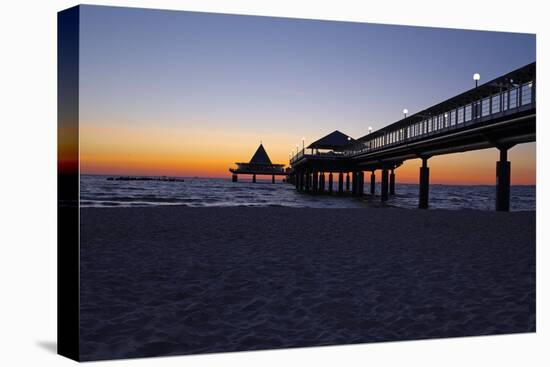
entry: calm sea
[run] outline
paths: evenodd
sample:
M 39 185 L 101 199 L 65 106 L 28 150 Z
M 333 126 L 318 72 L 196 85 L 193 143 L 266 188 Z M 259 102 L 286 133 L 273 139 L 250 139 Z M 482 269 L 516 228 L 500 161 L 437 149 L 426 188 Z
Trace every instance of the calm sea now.
M 396 184 L 396 195 L 391 197 L 387 203 L 381 204 L 379 196 L 373 197 L 357 198 L 322 195 L 316 196 L 297 193 L 293 185 L 278 182 L 272 185 L 270 181 L 261 181 L 254 183 L 242 180 L 234 184 L 230 179 L 217 179 L 185 178 L 185 182 L 139 181 L 119 181 L 107 180 L 107 176 L 81 175 L 80 201 L 82 207 L 118 207 L 180 205 L 196 207 L 233 206 L 273 206 L 331 208 L 351 208 L 387 206 L 391 207 L 416 208 L 418 203 L 418 185 L 410 184 Z M 495 200 L 495 186 L 470 186 L 430 185 L 430 208 L 494 210 Z M 536 209 L 535 186 L 511 186 L 511 209 L 515 211 L 532 210 Z M 377 194 L 381 193 L 378 183 Z

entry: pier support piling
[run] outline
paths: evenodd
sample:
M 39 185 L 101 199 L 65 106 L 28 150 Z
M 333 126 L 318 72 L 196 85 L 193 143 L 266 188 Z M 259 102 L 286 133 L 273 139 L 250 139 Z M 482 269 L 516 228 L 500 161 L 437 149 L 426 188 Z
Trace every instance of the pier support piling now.
M 343 194 L 343 174 L 341 171 L 338 176 L 338 192 L 339 194 Z
M 232 177 L 232 182 L 238 182 L 238 176 L 237 174 L 233 174 Z
M 317 193 L 319 186 L 319 175 L 317 171 L 315 171 L 313 172 L 312 193 Z
M 357 191 L 358 183 L 357 184 L 358 173 L 354 171 L 353 173 L 352 171 L 352 188 L 351 192 L 352 196 L 356 196 L 357 195 Z
M 428 158 L 422 158 L 422 165 L 420 168 L 419 191 L 419 209 L 428 209 L 429 193 L 429 168 L 427 164 Z
M 253 174 L 252 181 L 254 183 L 256 183 L 256 174 Z
M 395 177 L 394 168 L 392 168 L 391 171 L 389 178 L 389 194 L 391 195 L 395 195 Z
M 324 193 L 325 189 L 325 176 L 324 172 L 322 172 L 320 173 L 319 182 L 319 193 Z
M 361 170 L 358 174 L 358 183 L 359 185 L 358 190 L 358 194 L 359 196 L 363 196 L 364 192 L 364 172 L 362 171 Z
M 272 175 L 272 182 L 274 185 L 275 181 L 275 175 Z
M 387 168 L 383 168 L 382 170 L 381 185 L 381 201 L 387 201 L 388 199 L 388 172 Z
M 311 189 L 311 175 L 309 171 L 306 171 L 305 176 L 305 192 L 309 193 Z
M 375 195 L 376 179 L 375 175 L 375 171 L 373 171 L 371 172 L 370 181 L 370 193 L 371 195 Z
M 500 152 L 500 160 L 496 164 L 496 211 L 510 211 L 510 191 L 511 163 L 507 159 L 507 152 L 510 147 L 505 147 L 503 148 L 499 148 Z
M 350 190 L 350 175 L 348 171 L 346 174 L 346 192 L 349 192 Z
M 329 181 L 328 188 L 329 194 L 332 194 L 333 192 L 333 176 L 332 172 L 329 172 Z

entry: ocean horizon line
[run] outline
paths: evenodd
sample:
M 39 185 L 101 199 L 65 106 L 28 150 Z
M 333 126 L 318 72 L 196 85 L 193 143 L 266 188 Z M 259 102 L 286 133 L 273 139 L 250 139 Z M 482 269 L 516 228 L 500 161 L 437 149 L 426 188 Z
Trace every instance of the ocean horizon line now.
M 225 177 L 221 176 L 212 177 L 202 176 L 191 176 L 169 175 L 140 174 L 115 174 L 93 173 L 80 173 L 80 176 L 109 177 L 162 177 L 184 179 L 200 179 L 205 180 L 209 179 L 216 180 L 227 180 L 232 181 L 230 176 Z M 490 187 L 495 186 L 495 184 L 485 183 L 438 183 L 430 182 L 430 186 L 480 186 Z M 271 176 L 267 175 L 265 177 L 259 176 L 257 177 L 257 181 L 263 181 L 271 183 Z M 418 183 L 412 182 L 396 182 L 396 185 L 418 185 Z M 512 183 L 511 186 L 522 186 L 527 187 L 532 186 L 536 186 L 536 183 L 528 184 L 516 184 Z M 246 178 L 243 182 L 250 182 Z M 376 184 L 381 183 L 377 179 Z

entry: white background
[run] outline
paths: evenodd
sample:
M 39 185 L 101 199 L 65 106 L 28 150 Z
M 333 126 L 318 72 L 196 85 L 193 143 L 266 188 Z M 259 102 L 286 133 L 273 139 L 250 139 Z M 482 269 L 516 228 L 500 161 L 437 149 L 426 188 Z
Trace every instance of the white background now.
M 33 1 L 2 1 L 0 8 L 0 249 L 0 366 L 28 366 L 73 365 L 71 361 L 55 354 L 56 328 L 56 12 L 79 3 L 73 1 L 49 0 Z M 550 363 L 548 335 L 548 291 L 542 292 L 548 285 L 548 251 L 544 248 L 548 241 L 548 203 L 548 169 L 543 167 L 548 161 L 548 100 L 545 86 L 549 84 L 550 11 L 544 7 L 545 1 L 440 1 L 315 1 L 251 0 L 137 1 L 93 1 L 98 4 L 324 19 L 537 33 L 537 98 L 538 102 L 537 151 L 537 334 L 531 334 L 372 344 L 348 346 L 237 353 L 100 362 L 96 365 L 175 366 L 253 366 L 316 365 L 320 366 L 347 365 L 496 366 L 539 366 Z

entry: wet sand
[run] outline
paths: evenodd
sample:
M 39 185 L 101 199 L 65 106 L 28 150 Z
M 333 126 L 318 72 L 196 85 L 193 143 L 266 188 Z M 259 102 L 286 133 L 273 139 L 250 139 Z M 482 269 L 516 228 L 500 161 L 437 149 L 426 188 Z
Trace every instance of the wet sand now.
M 152 208 L 88 208 L 81 211 L 81 356 L 84 360 L 249 350 L 525 332 L 535 332 L 535 212 L 499 213 L 495 212 L 391 209 L 223 208 L 156 207 Z

